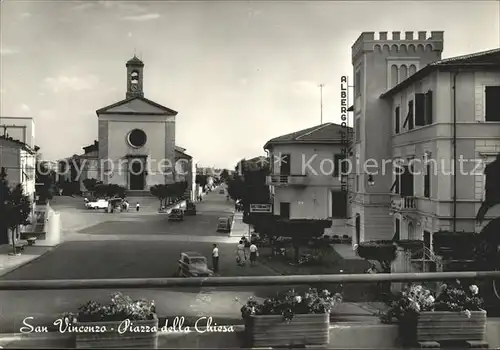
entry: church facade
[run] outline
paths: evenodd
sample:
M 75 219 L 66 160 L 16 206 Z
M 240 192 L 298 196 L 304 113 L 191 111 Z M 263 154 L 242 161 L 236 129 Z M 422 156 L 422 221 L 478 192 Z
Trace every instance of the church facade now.
M 98 153 L 99 163 L 99 178 L 105 184 L 117 184 L 132 192 L 148 191 L 151 186 L 159 184 L 167 184 L 175 182 L 175 123 L 178 112 L 154 102 L 144 97 L 143 85 L 144 81 L 144 63 L 135 56 L 126 63 L 127 87 L 125 99 L 97 110 L 99 149 Z

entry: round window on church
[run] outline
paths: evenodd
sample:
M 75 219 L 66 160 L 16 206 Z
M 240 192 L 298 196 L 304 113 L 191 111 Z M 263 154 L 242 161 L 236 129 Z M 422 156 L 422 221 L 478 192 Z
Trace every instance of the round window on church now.
M 134 129 L 129 133 L 128 138 L 128 143 L 133 147 L 138 148 L 143 146 L 146 142 L 147 138 L 146 133 L 142 130 L 138 129 Z

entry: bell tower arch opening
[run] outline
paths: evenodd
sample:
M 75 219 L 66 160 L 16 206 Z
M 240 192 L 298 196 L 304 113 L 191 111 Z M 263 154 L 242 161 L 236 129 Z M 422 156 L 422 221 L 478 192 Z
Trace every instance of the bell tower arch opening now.
M 127 71 L 127 89 L 126 98 L 140 97 L 144 97 L 143 86 L 143 75 L 144 63 L 138 58 L 134 54 L 134 57 L 128 61 L 127 61 L 126 65 Z

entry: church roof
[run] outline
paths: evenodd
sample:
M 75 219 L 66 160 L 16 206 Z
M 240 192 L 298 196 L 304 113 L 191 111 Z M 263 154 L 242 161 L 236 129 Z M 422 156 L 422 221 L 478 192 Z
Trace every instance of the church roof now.
M 130 114 L 139 114 L 158 115 L 177 116 L 178 112 L 145 98 L 140 96 L 133 96 L 135 97 L 125 99 L 123 100 L 102 108 L 96 111 L 97 115 L 104 114 L 123 114 L 125 115 Z M 110 110 L 120 106 L 125 105 L 134 100 L 138 100 L 142 101 L 151 106 L 155 107 L 162 112 L 142 112 L 144 113 L 133 111 L 128 112 L 124 111 L 119 112 L 115 111 L 110 111 Z
M 127 61 L 126 65 L 128 66 L 129 65 L 144 66 L 144 63 L 138 58 L 134 55 L 134 57 Z

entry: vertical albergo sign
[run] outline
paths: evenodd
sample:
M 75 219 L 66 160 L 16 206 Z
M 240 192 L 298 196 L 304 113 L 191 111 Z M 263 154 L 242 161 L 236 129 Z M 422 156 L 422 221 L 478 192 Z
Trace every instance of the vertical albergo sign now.
M 348 152 L 350 144 L 350 136 L 348 124 L 348 88 L 349 88 L 347 76 L 342 76 L 340 80 L 340 102 L 341 124 L 341 151 L 344 159 L 348 159 Z M 341 190 L 348 193 L 348 174 L 342 171 L 342 167 L 338 170 L 341 177 Z

